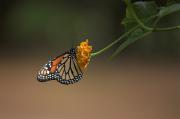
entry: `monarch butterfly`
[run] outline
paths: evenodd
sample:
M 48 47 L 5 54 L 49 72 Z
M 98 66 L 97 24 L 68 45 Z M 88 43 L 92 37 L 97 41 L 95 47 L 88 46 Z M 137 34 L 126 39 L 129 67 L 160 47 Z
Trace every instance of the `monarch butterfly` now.
M 81 69 L 78 64 L 76 56 L 76 49 L 74 48 L 72 48 L 68 51 L 67 51 L 61 55 L 57 57 L 52 60 L 51 60 L 41 68 L 38 74 L 37 79 L 38 81 L 43 82 L 51 80 L 56 80 L 62 84 L 66 84 L 66 85 L 75 83 L 79 81 L 82 78 L 83 74 Z

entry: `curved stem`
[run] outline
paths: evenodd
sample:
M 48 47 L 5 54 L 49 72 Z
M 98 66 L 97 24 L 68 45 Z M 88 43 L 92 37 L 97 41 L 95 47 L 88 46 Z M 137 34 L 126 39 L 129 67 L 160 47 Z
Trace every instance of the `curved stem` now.
M 125 33 L 116 40 L 114 41 L 110 44 L 104 48 L 96 52 L 91 54 L 91 57 L 93 57 L 98 55 L 104 52 L 110 48 L 117 43 L 122 39 L 127 36 L 132 32 L 138 28 L 138 26 L 136 26 L 130 30 L 129 31 Z
M 104 48 L 96 52 L 91 54 L 91 58 L 92 57 L 96 56 L 104 52 L 109 49 L 114 45 L 119 42 L 119 41 L 127 36 L 132 32 L 136 30 L 138 27 L 142 27 L 144 29 L 148 31 L 148 32 L 137 38 L 138 39 L 139 39 L 149 34 L 153 31 L 166 31 L 171 30 L 180 29 L 180 26 L 169 27 L 165 28 L 156 28 L 156 24 L 159 22 L 160 18 L 159 19 L 157 15 L 152 16 L 152 18 L 157 17 L 157 18 L 153 25 L 153 28 L 149 27 L 145 25 L 144 24 L 138 17 L 135 12 L 132 5 L 130 0 L 125 0 L 125 1 L 128 6 L 130 11 L 138 24 L 138 25 L 132 28 L 132 29 L 125 33 L 116 40 L 112 42 L 112 43 L 108 45 Z
M 154 21 L 153 26 L 155 29 L 157 25 L 161 18 L 160 17 L 156 17 L 158 18 Z
M 154 31 L 166 31 L 173 30 L 180 29 L 180 26 L 172 26 L 174 27 L 161 28 L 155 28 Z
M 157 17 L 157 18 L 154 23 L 153 25 L 154 29 L 153 31 L 166 31 L 173 30 L 180 29 L 180 26 L 176 26 L 163 28 L 156 28 L 157 23 L 160 21 L 161 17 Z
M 126 41 L 119 46 L 118 50 L 115 50 L 117 51 L 113 53 L 110 59 L 112 59 L 119 53 L 123 50 L 128 46 L 132 44 L 138 40 L 143 38 L 143 37 L 147 36 L 153 32 L 151 31 L 149 31 L 137 37 L 130 41 Z

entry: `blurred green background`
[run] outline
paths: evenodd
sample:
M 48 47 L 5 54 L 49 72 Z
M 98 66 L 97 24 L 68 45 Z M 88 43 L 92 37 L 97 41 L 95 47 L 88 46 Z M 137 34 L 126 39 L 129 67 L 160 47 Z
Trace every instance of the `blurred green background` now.
M 36 82 L 36 75 L 41 66 L 53 57 L 58 55 L 69 48 L 74 47 L 82 41 L 87 38 L 95 51 L 99 50 L 119 37 L 124 31 L 121 21 L 125 14 L 125 4 L 120 0 L 90 0 L 68 0 L 11 0 L 0 0 L 0 53 L 0 76 L 0 118 L 5 119 L 81 119 L 108 119 L 112 118 L 133 119 L 180 119 L 180 77 L 179 73 L 180 69 L 180 65 L 179 61 L 180 55 L 180 30 L 164 32 L 157 32 L 141 40 L 130 46 L 116 58 L 110 61 L 108 58 L 120 44 L 116 45 L 106 53 L 92 59 L 87 70 L 84 74 L 83 80 L 73 85 L 64 86 L 54 81 L 43 83 Z M 159 25 L 161 27 L 180 25 L 180 13 L 175 13 L 164 18 Z M 158 5 L 163 5 L 164 0 L 157 0 Z
M 119 37 L 124 31 L 123 27 L 120 23 L 125 14 L 125 7 L 124 3 L 120 0 L 103 1 L 101 0 L 83 1 L 79 0 L 75 1 L 51 0 L 42 1 L 38 0 L 34 1 L 30 0 L 2 0 L 1 3 L 1 7 L 0 30 L 1 46 L 3 53 L 6 54 L 8 50 L 11 54 L 13 48 L 15 52 L 28 53 L 32 53 L 34 51 L 44 53 L 43 50 L 49 50 L 47 51 L 57 52 L 75 46 L 84 39 L 88 38 L 93 46 L 94 52 L 102 48 L 110 43 Z M 180 46 L 179 35 L 180 31 L 176 31 L 164 32 L 159 32 L 146 38 L 146 40 L 141 40 L 129 48 L 130 53 L 137 53 L 142 55 L 161 56 L 169 56 L 180 57 Z M 160 26 L 166 27 L 169 26 L 174 26 L 179 24 L 180 13 L 175 13 L 171 15 L 166 17 L 160 22 Z M 115 50 L 116 45 L 113 50 Z

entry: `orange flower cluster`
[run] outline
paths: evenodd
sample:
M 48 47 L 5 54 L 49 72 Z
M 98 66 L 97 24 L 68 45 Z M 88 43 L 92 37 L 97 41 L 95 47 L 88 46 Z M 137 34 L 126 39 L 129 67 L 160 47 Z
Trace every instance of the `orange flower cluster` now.
M 92 46 L 89 46 L 88 42 L 88 38 L 86 41 L 80 43 L 80 45 L 79 47 L 78 45 L 76 50 L 77 50 L 76 54 L 78 63 L 81 69 L 84 70 L 87 66 L 90 60 L 92 48 Z

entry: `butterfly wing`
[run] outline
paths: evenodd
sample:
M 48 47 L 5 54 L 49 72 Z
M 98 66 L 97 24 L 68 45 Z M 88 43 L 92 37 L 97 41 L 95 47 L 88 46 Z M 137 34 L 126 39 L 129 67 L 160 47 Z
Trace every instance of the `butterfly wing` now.
M 83 74 L 80 68 L 76 59 L 76 55 L 73 53 L 67 53 L 64 57 L 60 64 L 58 66 L 57 71 L 59 78 L 57 78 L 57 81 L 63 84 L 69 85 L 67 84 L 72 84 L 79 81 L 82 77 Z
M 43 82 L 51 80 L 56 80 L 62 84 L 67 84 L 65 85 L 72 84 L 79 81 L 82 77 L 83 74 L 82 71 L 79 66 L 76 57 L 76 53 L 74 47 L 67 52 L 57 57 L 50 61 L 42 67 L 38 74 L 37 79 L 38 81 Z
M 58 65 L 61 61 L 63 59 L 63 55 L 65 54 L 61 55 L 57 57 L 52 60 L 51 60 L 41 68 L 38 74 L 37 79 L 38 81 L 43 82 L 51 80 L 56 80 L 54 79 L 60 78 L 56 75 L 57 71 L 58 70 L 56 70 L 58 66 Z

